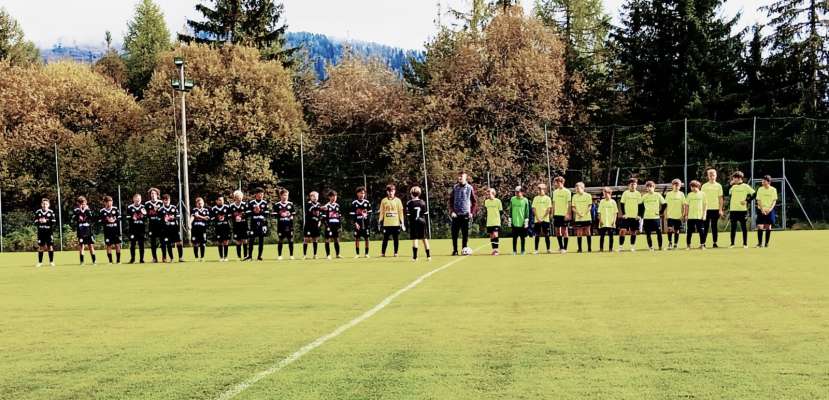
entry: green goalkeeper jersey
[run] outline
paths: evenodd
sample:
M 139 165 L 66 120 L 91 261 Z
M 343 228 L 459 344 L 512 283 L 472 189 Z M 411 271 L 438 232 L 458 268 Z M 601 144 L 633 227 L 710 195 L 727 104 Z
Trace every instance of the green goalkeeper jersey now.
M 519 228 L 524 227 L 529 217 L 530 212 L 528 199 L 524 197 L 513 196 L 510 201 L 510 214 L 513 227 Z

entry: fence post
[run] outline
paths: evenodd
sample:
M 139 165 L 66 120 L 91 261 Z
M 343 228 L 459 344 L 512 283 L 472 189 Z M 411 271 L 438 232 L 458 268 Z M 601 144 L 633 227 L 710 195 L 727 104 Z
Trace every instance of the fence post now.
M 685 192 L 687 195 L 688 185 L 688 121 L 686 117 L 684 120 L 684 186 Z
M 62 208 L 61 191 L 59 173 L 59 166 L 58 149 L 56 141 L 54 144 L 55 156 L 56 185 L 57 189 L 57 201 L 58 221 L 59 227 L 60 249 L 62 252 L 64 249 L 63 227 L 62 218 Z
M 177 141 L 177 160 L 178 198 L 179 220 L 179 224 L 180 236 L 182 240 L 186 240 L 184 233 L 184 228 L 182 223 L 183 219 L 182 215 L 183 211 L 183 207 L 182 188 L 182 180 L 181 157 L 181 144 L 180 139 L 177 135 L 176 139 Z
M 787 206 L 786 197 L 786 180 L 787 182 L 786 173 L 786 163 L 785 158 L 782 158 L 782 170 L 783 184 L 781 188 L 782 189 L 781 193 L 782 207 L 782 229 L 786 231 L 787 223 L 787 214 L 786 210 Z
M 303 140 L 304 133 L 300 130 L 300 149 L 301 187 L 301 199 L 303 199 L 301 203 L 303 206 L 303 211 L 305 208 L 305 198 L 306 194 L 305 189 L 304 166 L 304 138 Z M 301 214 L 302 216 L 303 230 L 304 228 L 306 222 L 305 219 L 305 213 L 304 210 Z
M 428 176 L 426 160 L 425 143 L 425 138 L 424 131 L 425 130 L 421 129 L 421 143 L 422 151 L 423 169 L 424 179 L 425 195 L 427 210 L 429 213 L 431 210 L 429 203 L 429 191 Z M 432 217 L 427 218 L 428 226 L 428 231 L 429 239 L 432 239 L 432 234 L 431 223 Z

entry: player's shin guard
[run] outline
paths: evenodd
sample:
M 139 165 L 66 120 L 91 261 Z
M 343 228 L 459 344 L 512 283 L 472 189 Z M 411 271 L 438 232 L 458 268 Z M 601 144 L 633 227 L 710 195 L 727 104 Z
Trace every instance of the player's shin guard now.
M 577 238 L 577 248 L 578 252 L 582 252 L 582 237 L 580 236 L 578 237 Z
M 54 262 L 54 252 L 53 250 L 49 250 L 48 253 L 49 261 L 50 263 Z
M 280 257 L 282 256 L 283 246 L 283 241 L 280 239 L 278 242 L 277 248 L 278 250 L 278 257 Z
M 79 257 L 80 264 L 83 264 L 84 262 L 84 256 L 82 252 L 81 254 L 80 252 Z
M 262 259 L 263 250 L 264 244 L 264 237 L 260 237 L 259 239 L 258 248 L 258 252 L 257 259 Z
M 770 228 L 765 231 L 765 247 L 768 247 L 770 238 L 771 230 Z
M 288 242 L 288 246 L 289 254 L 292 258 L 294 254 L 294 244 L 293 240 L 292 240 Z
M 307 256 L 308 243 L 307 242 L 303 242 L 303 257 Z
M 238 243 L 237 242 L 236 247 L 237 258 L 242 259 L 242 245 Z
M 109 263 L 112 263 L 113 261 L 112 253 L 111 252 L 107 252 L 107 256 Z
M 122 251 L 118 250 L 116 252 L 116 263 L 120 264 L 121 262 L 121 252 Z
M 41 250 L 42 251 L 38 251 L 38 263 L 42 263 L 43 261 L 43 251 Z
M 569 247 L 569 237 L 563 237 L 563 243 L 564 245 L 562 249 L 566 251 Z
M 393 236 L 393 240 L 394 254 L 396 255 L 398 254 L 399 246 L 399 236 L 400 235 L 396 234 Z
M 657 229 L 655 233 L 656 233 L 657 241 L 658 246 L 660 250 L 661 250 L 663 246 L 663 242 L 662 233 L 660 229 Z
M 193 247 L 194 259 L 199 259 L 199 254 L 200 248 L 199 246 L 194 244 L 192 247 Z
M 330 256 L 330 242 L 326 241 L 325 244 L 325 253 L 327 257 Z
M 514 235 L 512 237 L 512 243 L 513 251 L 515 254 L 518 250 L 517 251 L 518 240 L 518 236 Z
M 540 235 L 536 235 L 534 241 L 534 250 L 537 252 L 539 248 L 540 240 Z
M 416 260 L 418 255 L 418 247 L 414 246 L 412 248 L 413 259 Z
M 334 247 L 336 256 L 339 257 L 340 253 L 340 244 L 338 240 L 335 240 L 334 243 Z
M 590 234 L 589 233 L 586 237 L 587 246 L 588 252 L 592 252 L 592 235 Z
M 154 236 L 151 240 L 151 248 L 152 258 L 154 262 L 157 262 L 158 258 L 157 257 L 157 252 L 158 242 L 157 240 Z M 162 248 L 162 252 L 164 251 Z
M 177 243 L 176 246 L 178 255 L 178 259 L 181 260 L 183 259 L 183 246 L 181 243 Z M 171 259 L 172 257 L 172 247 L 170 251 L 171 255 Z
M 546 250 L 549 252 L 551 247 L 551 240 L 549 236 L 545 236 L 544 238 Z
M 313 254 L 315 257 L 318 253 L 318 242 L 314 241 L 312 246 L 313 248 Z
M 384 233 L 381 246 L 381 254 L 384 255 L 386 253 L 388 245 L 389 235 Z

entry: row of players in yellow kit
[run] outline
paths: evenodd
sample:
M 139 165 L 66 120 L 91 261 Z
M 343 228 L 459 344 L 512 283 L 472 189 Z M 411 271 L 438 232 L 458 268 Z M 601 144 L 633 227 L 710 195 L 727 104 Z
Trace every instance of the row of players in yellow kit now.
M 610 188 L 603 188 L 601 200 L 595 203 L 582 182 L 576 184 L 574 193 L 564 187 L 564 177 L 555 177 L 552 198 L 547 195 L 546 185 L 538 184 L 538 192 L 531 202 L 525 196 L 524 189 L 519 185 L 505 210 L 494 189 L 489 189 L 485 202 L 487 231 L 490 237 L 493 255 L 499 255 L 499 233 L 503 213 L 512 230 L 513 254 L 525 254 L 525 239 L 532 227 L 535 234 L 535 248 L 534 253 L 538 253 L 541 238 L 545 238 L 546 250 L 550 252 L 550 232 L 552 227 L 561 253 L 567 253 L 570 224 L 578 240 L 578 251 L 583 252 L 582 238 L 586 239 L 588 251 L 592 251 L 593 223 L 597 222 L 600 251 L 604 250 L 605 237 L 608 237 L 608 249 L 613 252 L 613 237 L 618 228 L 619 238 L 618 252 L 624 246 L 626 236 L 630 236 L 630 251 L 635 251 L 637 232 L 645 232 L 649 250 L 663 249 L 663 227 L 668 236 L 668 250 L 677 249 L 679 244 L 679 233 L 686 224 L 686 249 L 690 249 L 692 234 L 697 233 L 700 237 L 700 248 L 705 249 L 709 231 L 713 240 L 713 247 L 717 247 L 717 220 L 725 216 L 723 188 L 717 181 L 716 171 L 710 168 L 706 173 L 709 182 L 702 184 L 695 180 L 690 183 L 690 191 L 687 195 L 681 191 L 682 183 L 679 179 L 672 180 L 672 189 L 664 195 L 655 191 L 655 182 L 647 181 L 645 194 L 638 191 L 638 179 L 631 178 L 618 203 L 612 198 L 613 192 Z M 753 199 L 757 200 L 758 247 L 767 247 L 774 218 L 774 209 L 778 197 L 776 189 L 770 185 L 772 178 L 766 175 L 757 191 L 743 181 L 744 175 L 739 171 L 732 174 L 730 185 L 729 217 L 731 222 L 731 248 L 735 245 L 737 226 L 742 230 L 743 247 L 747 247 L 747 227 L 748 205 Z M 658 248 L 654 248 L 652 235 L 655 234 Z

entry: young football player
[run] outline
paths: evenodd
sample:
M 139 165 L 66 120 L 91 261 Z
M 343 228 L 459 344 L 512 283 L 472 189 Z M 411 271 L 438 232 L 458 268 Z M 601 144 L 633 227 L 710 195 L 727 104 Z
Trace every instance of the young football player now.
M 638 178 L 631 178 L 628 182 L 628 189 L 623 193 L 620 202 L 623 210 L 623 219 L 619 233 L 619 247 L 616 251 L 621 251 L 624 244 L 626 235 L 631 235 L 631 248 L 632 253 L 636 251 L 635 247 L 637 234 L 639 230 L 639 219 L 640 221 L 639 209 L 642 202 L 642 196 L 638 189 Z
M 229 243 L 232 235 L 231 232 L 231 226 L 232 214 L 229 206 L 225 204 L 224 197 L 220 195 L 216 199 L 215 204 L 211 209 L 211 218 L 213 222 L 216 241 L 218 242 L 219 260 L 221 262 L 227 262 L 229 255 Z
M 712 248 L 718 248 L 718 220 L 724 216 L 724 202 L 723 189 L 721 184 L 717 182 L 717 171 L 713 168 L 708 168 L 706 171 L 707 182 L 701 186 L 701 191 L 705 194 L 707 207 L 705 220 L 704 239 L 707 243 L 707 237 L 710 232 L 713 242 Z
M 54 261 L 54 245 L 53 236 L 54 228 L 57 222 L 54 211 L 50 209 L 50 203 L 49 199 L 43 198 L 41 201 L 41 208 L 35 211 L 34 215 L 34 219 L 37 230 L 38 254 L 38 258 L 37 267 L 42 267 L 44 252 L 48 252 L 50 266 L 55 266 Z
M 313 191 L 308 194 L 308 200 L 305 204 L 304 211 L 303 244 L 303 259 L 307 258 L 308 243 L 313 242 L 313 258 L 316 259 L 318 247 L 318 239 L 320 235 L 321 217 L 321 205 L 318 201 L 319 194 L 315 191 Z
M 387 197 L 382 200 L 380 204 L 378 221 L 383 234 L 381 257 L 385 257 L 390 236 L 393 240 L 394 257 L 398 257 L 399 243 L 399 235 L 401 231 L 405 231 L 404 217 L 405 213 L 401 200 L 396 197 L 396 188 L 394 184 L 389 184 L 386 188 Z
M 196 262 L 204 262 L 205 252 L 206 254 L 207 229 L 211 218 L 209 209 L 205 207 L 204 199 L 200 197 L 195 197 L 195 206 L 191 213 L 191 241 Z
M 248 219 L 249 215 L 248 202 L 244 202 L 244 195 L 241 190 L 237 190 L 232 193 L 233 201 L 229 206 L 229 211 L 232 218 L 233 239 L 236 243 L 237 257 L 240 261 L 251 260 L 251 255 L 248 251 L 248 242 L 249 230 Z
M 80 265 L 84 266 L 84 248 L 88 249 L 93 265 L 96 265 L 96 257 L 94 251 L 94 238 L 93 233 L 94 215 L 91 209 L 88 207 L 86 198 L 80 195 L 77 199 L 77 205 L 73 212 L 73 220 L 76 225 L 76 230 L 79 246 Z
M 574 218 L 574 232 L 577 237 L 578 251 L 580 254 L 583 250 L 582 243 L 582 238 L 586 236 L 587 246 L 587 251 L 592 253 L 592 228 L 593 218 L 592 213 L 593 199 L 591 194 L 585 192 L 585 186 L 583 182 L 578 182 L 575 187 L 576 191 L 572 196 L 571 202 L 572 206 L 571 214 Z
M 165 225 L 162 249 L 162 262 L 171 262 L 174 260 L 173 249 L 174 245 L 177 250 L 179 263 L 184 262 L 183 255 L 183 247 L 181 237 L 179 216 L 180 214 L 178 207 L 171 204 L 171 198 L 169 194 L 164 194 L 162 197 L 162 207 L 158 212 Z
M 139 262 L 144 264 L 144 246 L 146 227 L 147 211 L 145 206 L 142 202 L 142 198 L 140 194 L 136 193 L 133 197 L 133 202 L 127 206 L 127 213 L 129 234 L 130 244 L 130 259 L 129 264 L 134 264 L 136 260 L 135 254 L 137 246 L 139 250 Z
M 486 213 L 486 229 L 491 241 L 492 255 L 495 256 L 499 255 L 499 233 L 501 225 L 501 218 L 504 211 L 501 200 L 496 197 L 496 191 L 493 187 L 487 190 L 487 198 L 484 202 Z
M 747 224 L 748 204 L 753 198 L 755 191 L 751 186 L 743 182 L 744 174 L 740 171 L 735 171 L 732 175 L 731 185 L 729 191 L 730 200 L 729 203 L 729 217 L 731 225 L 730 236 L 730 246 L 732 249 L 735 245 L 737 226 L 739 224 L 742 231 L 743 247 L 748 248 L 748 233 Z
M 104 229 L 104 234 L 107 256 L 109 263 L 112 264 L 113 262 L 112 250 L 115 249 L 116 253 L 116 264 L 120 264 L 121 252 L 121 238 L 119 226 L 120 214 L 118 209 L 113 206 L 113 199 L 109 196 L 104 196 L 103 201 L 104 206 L 99 212 L 99 217 Z
M 421 187 L 415 186 L 410 189 L 411 198 L 406 205 L 406 214 L 408 218 L 409 234 L 413 242 L 413 261 L 416 261 L 418 256 L 418 241 L 422 241 L 427 260 L 431 261 L 431 257 L 429 241 L 426 236 L 428 227 L 427 223 L 428 213 L 428 209 L 426 203 L 420 198 L 421 194 Z
M 270 214 L 270 209 L 269 202 L 264 199 L 264 188 L 256 188 L 254 192 L 254 199 L 248 203 L 248 212 L 250 220 L 250 228 L 251 236 L 248 245 L 248 259 L 252 258 L 254 244 L 258 241 L 258 250 L 257 261 L 263 261 L 262 255 L 264 248 L 264 241 L 268 234 L 268 222 Z
M 547 185 L 543 184 L 538 184 L 538 193 L 533 199 L 531 203 L 533 214 L 535 235 L 534 248 L 534 254 L 538 254 L 539 246 L 541 237 L 544 237 L 547 253 L 551 253 L 550 246 L 550 222 L 553 209 L 552 200 L 547 194 Z
M 656 185 L 654 181 L 647 181 L 645 185 L 646 189 L 646 193 L 642 197 L 642 203 L 644 207 L 643 220 L 643 225 L 649 251 L 654 251 L 653 242 L 650 234 L 656 234 L 658 249 L 661 251 L 663 247 L 663 241 L 660 220 L 663 213 L 666 202 L 663 196 L 655 191 Z
M 665 196 L 666 207 L 665 211 L 668 241 L 668 250 L 677 249 L 679 244 L 679 236 L 682 229 L 682 222 L 684 217 L 685 207 L 685 194 L 680 190 L 682 186 L 682 181 L 678 179 L 672 179 L 672 189 Z
M 616 202 L 612 197 L 613 190 L 606 186 L 602 191 L 603 198 L 600 201 L 598 207 L 599 232 L 600 238 L 600 252 L 604 252 L 604 244 L 605 236 L 608 236 L 608 250 L 612 253 L 614 244 L 614 231 L 616 228 L 617 221 L 620 216 L 620 211 Z
M 758 213 L 756 218 L 757 226 L 758 248 L 768 247 L 771 232 L 774 222 L 774 210 L 778 197 L 777 189 L 771 185 L 771 176 L 765 175 L 762 179 L 761 184 L 756 193 L 756 204 Z M 765 232 L 765 241 L 763 241 L 763 235 Z
M 355 255 L 355 259 L 360 256 L 360 241 L 363 240 L 365 249 L 365 258 L 369 257 L 370 220 L 372 211 L 370 201 L 366 199 L 366 189 L 363 187 L 358 187 L 356 191 L 356 198 L 351 204 L 351 210 L 350 214 L 354 220 Z
M 701 191 L 701 185 L 699 181 L 693 180 L 690 184 L 691 192 L 686 196 L 685 205 L 685 215 L 687 231 L 686 232 L 686 250 L 690 250 L 691 246 L 692 236 L 694 232 L 698 232 L 700 239 L 700 249 L 705 250 L 705 220 L 708 214 L 707 195 Z
M 150 239 L 152 258 L 153 263 L 158 263 L 157 250 L 159 245 L 165 245 L 164 240 L 165 224 L 160 215 L 159 214 L 160 209 L 163 205 L 160 198 L 161 194 L 159 189 L 155 188 L 150 188 L 148 192 L 149 200 L 144 204 L 148 217 L 149 227 L 148 234 Z M 166 250 L 162 248 L 162 253 L 166 252 Z
M 296 211 L 293 203 L 289 201 L 289 191 L 282 188 L 279 192 L 280 200 L 274 204 L 274 213 L 277 219 L 278 247 L 278 260 L 282 260 L 283 244 L 287 242 L 290 260 L 294 260 L 294 245 L 293 236 L 294 224 L 293 222 Z
M 568 248 L 569 242 L 568 224 L 571 219 L 571 202 L 572 194 L 570 190 L 564 187 L 565 179 L 558 175 L 553 181 L 555 188 L 553 192 L 553 220 L 558 243 L 559 247 L 560 253 L 565 254 Z
M 520 238 L 521 255 L 525 255 L 525 241 L 527 234 L 527 230 L 529 226 L 530 208 L 528 199 L 524 196 L 524 192 L 521 186 L 515 187 L 515 194 L 510 200 L 510 224 L 512 228 L 512 239 L 513 255 L 517 255 L 518 247 L 517 245 Z
M 322 219 L 326 227 L 325 234 L 325 247 L 327 259 L 331 259 L 330 245 L 333 242 L 336 258 L 342 258 L 340 254 L 339 232 L 341 227 L 341 216 L 340 206 L 337 202 L 338 193 L 332 189 L 328 194 L 328 202 L 320 208 Z

